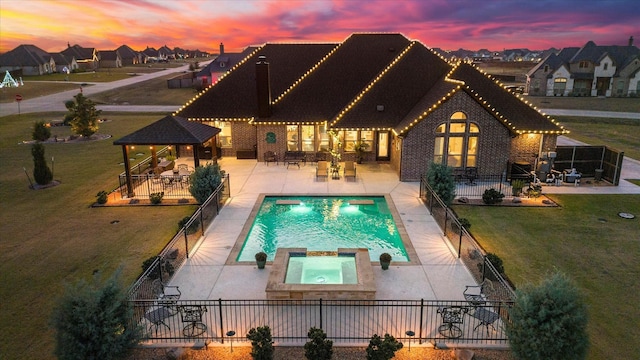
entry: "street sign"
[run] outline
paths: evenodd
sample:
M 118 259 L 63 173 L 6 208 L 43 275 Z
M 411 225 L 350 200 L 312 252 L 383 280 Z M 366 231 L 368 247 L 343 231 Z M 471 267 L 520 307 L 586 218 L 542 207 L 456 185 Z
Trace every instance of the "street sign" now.
M 15 95 L 15 100 L 19 102 L 23 100 L 22 95 L 18 94 Z

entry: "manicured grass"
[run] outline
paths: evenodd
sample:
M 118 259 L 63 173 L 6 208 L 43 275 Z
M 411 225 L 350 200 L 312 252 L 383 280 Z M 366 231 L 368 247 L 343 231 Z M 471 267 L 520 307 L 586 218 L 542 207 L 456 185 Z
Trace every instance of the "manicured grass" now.
M 64 283 L 91 277 L 95 269 L 108 276 L 119 266 L 123 267 L 124 286 L 129 286 L 141 272 L 141 265 L 144 260 L 158 253 L 178 230 L 177 222 L 195 210 L 193 206 L 114 208 L 90 208 L 98 191 L 114 189 L 117 185 L 117 175 L 122 171 L 121 148 L 112 144 L 114 140 L 159 119 L 163 115 L 105 114 L 112 121 L 101 124 L 100 133 L 112 134 L 114 138 L 95 142 L 46 144 L 46 160 L 55 159 L 54 178 L 62 182 L 56 187 L 40 190 L 30 190 L 24 166 L 32 179 L 33 163 L 29 145 L 18 143 L 30 139 L 31 128 L 36 120 L 64 116 L 50 113 L 3 117 L 0 123 L 0 199 L 0 234 L 0 270 L 2 286 L 0 286 L 0 354 L 3 359 L 53 359 L 54 339 L 48 321 L 55 298 L 62 292 Z M 54 133 L 69 132 L 68 128 L 53 128 Z M 149 155 L 148 150 L 137 158 L 143 158 Z M 111 220 L 119 220 L 118 224 L 111 224 Z
M 167 80 L 178 75 L 172 74 L 167 76 L 161 77 L 103 92 L 88 97 L 98 104 L 119 104 L 142 105 L 176 105 L 176 110 L 197 94 L 197 91 L 192 88 L 169 89 L 167 85 Z
M 640 240 L 640 195 L 548 195 L 561 206 L 556 208 L 534 208 L 453 206 L 458 216 L 467 218 L 471 223 L 471 232 L 486 251 L 495 253 L 503 259 L 507 276 L 518 286 L 530 282 L 537 283 L 550 271 L 557 269 L 572 277 L 584 295 L 589 308 L 590 318 L 588 328 L 591 346 L 588 359 L 635 359 L 640 351 L 640 313 L 637 309 L 640 298 Z M 628 220 L 617 216 L 620 211 L 637 215 L 635 219 Z
M 524 96 L 524 98 L 538 108 L 543 109 L 570 109 L 593 110 L 602 111 L 625 112 L 633 112 L 640 113 L 640 98 L 609 98 L 587 97 L 554 97 L 532 96 Z
M 32 82 L 26 81 L 24 85 L 17 88 L 4 88 L 0 89 L 0 103 L 4 104 L 1 106 L 15 106 L 17 110 L 17 104 L 15 101 L 15 95 L 18 94 L 22 95 L 24 101 L 26 100 L 74 89 L 79 89 L 79 85 L 77 84 L 58 82 Z
M 624 152 L 626 157 L 636 159 L 640 159 L 640 137 L 636 136 L 640 133 L 640 120 L 626 119 L 594 118 L 580 117 L 556 117 L 557 120 L 571 132 L 567 136 L 573 139 L 593 145 L 605 145 L 611 148 Z

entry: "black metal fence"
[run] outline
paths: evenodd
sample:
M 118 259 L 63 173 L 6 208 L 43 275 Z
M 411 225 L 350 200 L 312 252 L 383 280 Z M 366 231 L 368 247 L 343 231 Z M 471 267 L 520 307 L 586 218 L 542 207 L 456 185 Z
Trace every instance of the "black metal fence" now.
M 485 289 L 490 300 L 498 301 L 513 301 L 515 298 L 515 293 L 510 285 L 496 269 L 486 256 L 484 251 L 475 240 L 461 224 L 453 211 L 447 207 L 429 185 L 425 176 L 422 176 L 420 184 L 420 197 L 424 202 L 433 217 L 454 249 L 458 257 L 461 259 L 478 283 L 486 283 Z
M 598 176 L 614 185 L 619 185 L 621 168 L 624 156 L 624 152 L 617 151 L 604 146 L 559 146 L 556 148 L 557 156 L 554 160 L 554 168 L 559 171 L 575 168 L 583 177 L 595 177 L 598 171 Z
M 486 304 L 473 307 L 462 301 L 393 300 L 221 300 L 179 301 L 161 306 L 155 301 L 133 301 L 136 324 L 144 327 L 149 343 L 236 342 L 245 342 L 247 333 L 252 328 L 266 325 L 270 327 L 274 341 L 280 345 L 305 343 L 308 339 L 307 332 L 312 327 L 322 328 L 330 339 L 337 343 L 348 344 L 367 344 L 374 334 L 391 334 L 406 345 L 409 341 L 415 343 L 454 344 L 458 343 L 493 345 L 506 345 L 508 340 L 504 330 L 504 324 L 508 319 L 508 309 L 512 303 L 487 301 Z M 231 330 L 236 334 L 231 337 L 225 335 Z M 411 331 L 416 335 L 409 337 L 407 331 Z
M 185 175 L 165 176 L 160 176 L 152 174 L 143 174 L 139 175 L 131 175 L 132 186 L 136 197 L 141 198 L 148 198 L 151 194 L 158 193 L 163 193 L 163 198 L 180 199 L 190 198 L 192 196 L 189 190 L 190 183 L 189 176 Z M 119 177 L 119 184 L 120 194 L 123 198 L 127 196 L 127 183 L 126 176 L 122 174 Z
M 158 295 L 154 286 L 154 281 L 158 280 L 162 283 L 168 283 L 171 279 L 174 273 L 186 260 L 196 244 L 217 215 L 224 204 L 230 196 L 230 185 L 229 176 L 227 173 L 218 187 L 212 194 L 194 213 L 188 221 L 169 242 L 155 259 L 137 280 L 129 289 L 129 300 L 148 299 L 156 299 Z
M 456 181 L 456 198 L 466 197 L 467 198 L 482 198 L 483 193 L 488 189 L 492 188 L 504 194 L 506 199 L 512 198 L 512 190 L 511 183 L 507 181 L 506 176 L 500 175 L 479 175 L 471 181 L 464 179 Z

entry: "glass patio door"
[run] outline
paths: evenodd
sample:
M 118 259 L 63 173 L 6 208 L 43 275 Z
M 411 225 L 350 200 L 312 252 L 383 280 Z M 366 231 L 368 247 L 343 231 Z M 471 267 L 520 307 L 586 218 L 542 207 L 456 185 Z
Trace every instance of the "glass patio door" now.
M 389 131 L 377 131 L 376 154 L 376 161 L 388 161 L 390 158 L 390 136 Z

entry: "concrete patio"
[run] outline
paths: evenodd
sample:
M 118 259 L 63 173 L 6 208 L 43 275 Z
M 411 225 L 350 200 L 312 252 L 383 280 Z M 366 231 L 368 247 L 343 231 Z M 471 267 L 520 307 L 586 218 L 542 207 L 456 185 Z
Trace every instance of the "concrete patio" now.
M 419 259 L 419 265 L 392 264 L 389 270 L 383 271 L 377 262 L 373 262 L 377 289 L 376 298 L 383 300 L 464 300 L 462 293 L 466 285 L 473 284 L 474 280 L 461 261 L 456 258 L 441 231 L 419 198 L 419 183 L 400 182 L 397 176 L 388 164 L 358 164 L 356 181 L 347 181 L 342 177 L 338 180 L 322 178 L 317 180 L 315 174 L 315 164 L 309 163 L 300 167 L 262 163 L 254 160 L 238 160 L 231 158 L 223 158 L 219 162 L 223 170 L 230 174 L 231 194 L 230 200 L 206 231 L 203 237 L 184 265 L 176 273 L 171 284 L 180 286 L 182 300 L 226 299 L 266 299 L 265 288 L 269 274 L 270 264 L 263 270 L 258 270 L 255 264 L 229 264 L 228 257 L 260 193 L 277 194 L 390 194 Z

